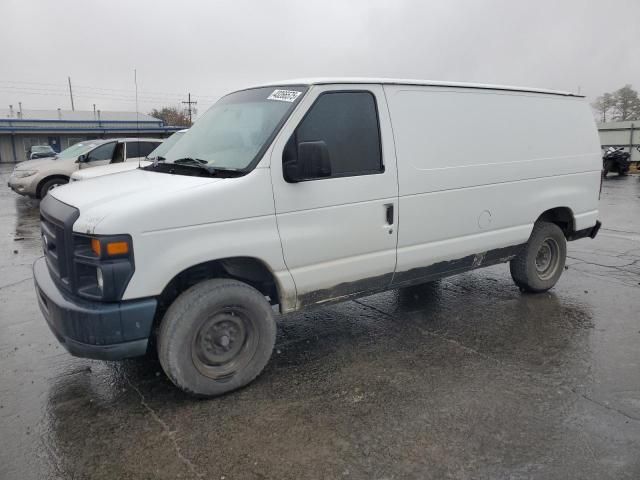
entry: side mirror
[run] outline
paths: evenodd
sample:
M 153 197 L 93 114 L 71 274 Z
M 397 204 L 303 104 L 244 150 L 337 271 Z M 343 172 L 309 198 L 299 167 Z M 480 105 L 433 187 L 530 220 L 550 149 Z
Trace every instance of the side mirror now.
M 292 161 L 286 161 L 283 165 L 283 174 L 286 181 L 290 183 L 296 183 L 302 179 L 299 173 L 298 163 L 294 160 Z
M 313 141 L 311 142 L 302 142 L 298 144 L 298 152 L 297 159 L 299 174 L 302 179 L 323 178 L 331 176 L 332 171 L 329 152 L 325 141 Z
M 332 171 L 330 157 L 326 143 L 323 141 L 314 141 L 310 142 L 302 142 L 297 145 L 297 159 L 285 160 L 283 164 L 283 173 L 286 181 L 290 183 L 296 183 L 303 180 L 331 177 Z
M 87 161 L 87 156 L 88 155 L 85 154 L 81 155 L 77 158 L 76 163 L 83 163 Z

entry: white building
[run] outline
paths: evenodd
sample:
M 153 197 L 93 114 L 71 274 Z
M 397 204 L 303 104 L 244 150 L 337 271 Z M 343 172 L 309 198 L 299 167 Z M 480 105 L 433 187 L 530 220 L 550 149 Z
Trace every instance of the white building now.
M 640 120 L 633 121 L 611 122 L 598 124 L 601 145 L 604 148 L 612 146 L 615 147 L 624 147 L 627 152 L 631 151 L 631 161 L 640 161 L 640 153 L 637 148 L 640 144 Z

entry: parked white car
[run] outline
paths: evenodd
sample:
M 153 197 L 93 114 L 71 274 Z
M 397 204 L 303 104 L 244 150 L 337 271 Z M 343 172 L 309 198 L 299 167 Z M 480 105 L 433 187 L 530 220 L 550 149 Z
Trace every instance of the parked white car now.
M 161 143 L 162 139 L 150 138 L 112 138 L 110 139 L 89 140 L 77 143 L 66 149 L 54 157 L 34 160 L 28 160 L 17 164 L 9 179 L 8 185 L 14 192 L 35 198 L 41 199 L 52 189 L 69 182 L 70 176 L 76 171 L 103 165 L 137 161 L 144 158 Z
M 153 160 L 163 160 L 166 153 L 182 136 L 188 129 L 184 129 L 176 132 L 169 137 L 160 144 L 150 153 L 145 158 L 145 160 L 141 160 L 134 162 L 129 161 L 101 166 L 95 168 L 79 170 L 73 173 L 70 178 L 70 181 L 74 181 L 85 180 L 111 174 L 132 170 L 150 165 Z
M 508 261 L 514 282 L 524 292 L 545 292 L 556 284 L 564 269 L 567 240 L 596 236 L 601 169 L 600 144 L 590 107 L 583 97 L 567 93 L 522 88 L 400 80 L 322 79 L 279 83 L 230 93 L 210 108 L 157 165 L 56 189 L 40 204 L 45 256 L 33 264 L 39 305 L 53 332 L 73 355 L 111 360 L 144 354 L 152 344 L 168 377 L 181 389 L 202 396 L 218 395 L 247 384 L 261 372 L 271 355 L 276 331 L 272 305 L 284 313 L 435 279 Z

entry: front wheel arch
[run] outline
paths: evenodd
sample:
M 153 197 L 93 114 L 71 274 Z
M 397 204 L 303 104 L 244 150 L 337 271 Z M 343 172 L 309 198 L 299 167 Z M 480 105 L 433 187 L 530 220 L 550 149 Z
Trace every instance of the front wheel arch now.
M 42 191 L 44 186 L 48 183 L 53 180 L 60 180 L 64 183 L 69 183 L 69 177 L 62 175 L 51 175 L 42 179 L 38 184 L 36 191 L 36 196 L 38 199 L 42 199 Z

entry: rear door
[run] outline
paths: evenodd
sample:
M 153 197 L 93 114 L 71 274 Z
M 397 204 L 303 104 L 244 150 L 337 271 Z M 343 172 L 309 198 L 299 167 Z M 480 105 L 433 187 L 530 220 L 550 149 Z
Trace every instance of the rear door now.
M 390 125 L 383 91 L 380 85 L 316 86 L 310 89 L 277 138 L 271 157 L 271 170 L 277 221 L 286 264 L 296 284 L 298 307 L 346 298 L 362 292 L 385 288 L 390 284 L 396 265 L 398 183 L 396 163 Z M 283 160 L 295 160 L 300 142 L 326 142 L 331 164 L 331 176 L 324 178 L 312 178 L 295 183 L 288 182 L 283 175 Z

